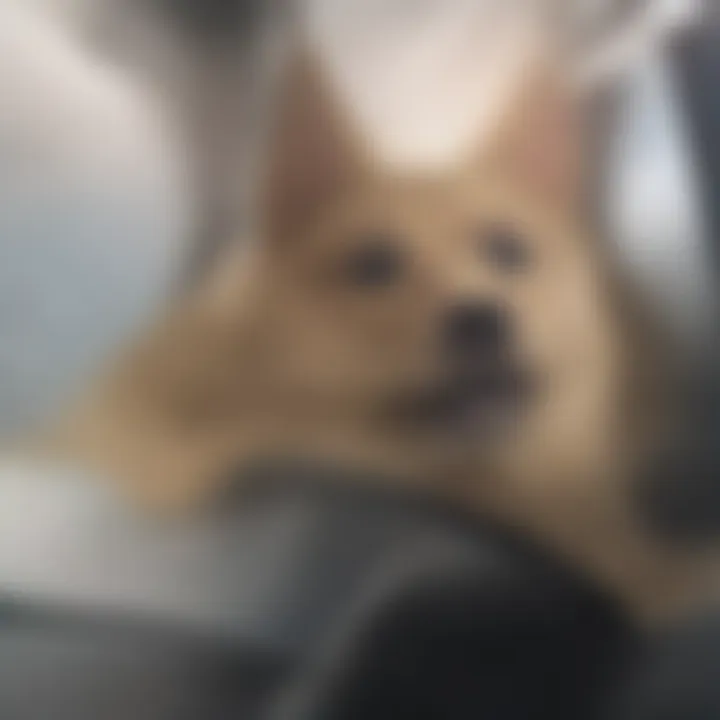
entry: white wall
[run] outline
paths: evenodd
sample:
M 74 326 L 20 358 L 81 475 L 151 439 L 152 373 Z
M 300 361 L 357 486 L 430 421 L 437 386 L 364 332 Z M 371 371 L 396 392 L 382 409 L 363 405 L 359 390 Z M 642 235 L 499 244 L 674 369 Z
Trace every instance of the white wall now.
M 0 7 L 0 433 L 42 417 L 76 389 L 86 372 L 156 304 L 169 278 L 185 220 L 183 181 L 178 152 L 172 147 L 171 130 L 140 94 L 118 72 L 85 53 L 62 29 L 23 0 L 5 0 Z

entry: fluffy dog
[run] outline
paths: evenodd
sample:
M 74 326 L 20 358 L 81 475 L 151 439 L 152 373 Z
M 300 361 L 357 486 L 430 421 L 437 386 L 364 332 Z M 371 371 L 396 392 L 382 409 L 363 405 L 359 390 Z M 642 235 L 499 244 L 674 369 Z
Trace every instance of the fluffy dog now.
M 695 565 L 664 547 L 644 530 L 631 501 L 631 484 L 662 431 L 661 396 L 646 352 L 658 353 L 624 293 L 606 250 L 592 232 L 585 206 L 582 109 L 545 52 L 529 65 L 510 112 L 500 121 L 495 142 L 456 167 L 406 177 L 380 165 L 352 128 L 316 63 L 306 55 L 295 64 L 285 94 L 266 184 L 261 240 L 223 268 L 209 285 L 179 306 L 126 357 L 68 427 L 69 448 L 125 482 L 140 497 L 163 506 L 193 504 L 214 494 L 236 468 L 270 455 L 348 463 L 377 472 L 412 490 L 450 499 L 523 529 L 607 586 L 644 619 L 674 608 L 694 591 Z

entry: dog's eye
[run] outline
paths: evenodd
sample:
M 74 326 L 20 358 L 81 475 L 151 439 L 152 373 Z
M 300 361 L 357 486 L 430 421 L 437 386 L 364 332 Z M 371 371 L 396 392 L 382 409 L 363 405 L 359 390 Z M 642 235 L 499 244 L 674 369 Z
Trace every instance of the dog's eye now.
M 362 238 L 363 245 L 357 248 L 346 261 L 345 269 L 346 275 L 353 284 L 362 287 L 377 288 L 387 286 L 395 282 L 399 277 L 403 268 L 403 259 L 400 251 L 392 237 L 377 233 Z
M 496 267 L 505 272 L 518 272 L 526 269 L 531 260 L 530 251 L 524 237 L 511 227 L 499 225 L 485 230 L 481 233 L 481 254 L 486 258 Z

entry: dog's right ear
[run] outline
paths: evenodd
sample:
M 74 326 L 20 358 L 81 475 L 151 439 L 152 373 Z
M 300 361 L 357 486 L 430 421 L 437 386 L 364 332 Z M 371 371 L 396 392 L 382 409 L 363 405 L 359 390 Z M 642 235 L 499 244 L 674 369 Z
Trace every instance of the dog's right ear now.
M 265 240 L 286 242 L 301 235 L 324 208 L 338 198 L 352 183 L 357 181 L 367 167 L 359 140 L 352 131 L 317 57 L 305 49 L 296 55 L 288 68 L 277 111 L 275 137 L 270 147 L 269 170 L 262 198 L 262 232 Z
M 496 138 L 484 149 L 483 161 L 492 169 L 512 182 L 521 186 L 537 199 L 552 207 L 574 212 L 584 207 L 587 201 L 587 103 L 570 83 L 570 76 L 557 57 L 541 49 L 537 54 L 529 57 L 517 81 L 517 87 L 507 110 L 501 117 Z

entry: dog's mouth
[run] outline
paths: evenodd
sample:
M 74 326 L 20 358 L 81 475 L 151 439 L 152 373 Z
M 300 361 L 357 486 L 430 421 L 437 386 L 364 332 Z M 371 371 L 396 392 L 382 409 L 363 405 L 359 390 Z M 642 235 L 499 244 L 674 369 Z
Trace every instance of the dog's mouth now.
M 494 363 L 489 365 L 454 372 L 446 379 L 430 389 L 416 394 L 402 404 L 402 414 L 412 425 L 460 438 L 469 437 L 475 440 L 494 439 L 511 431 L 519 422 L 525 409 L 535 395 L 536 384 L 530 373 L 508 363 Z

